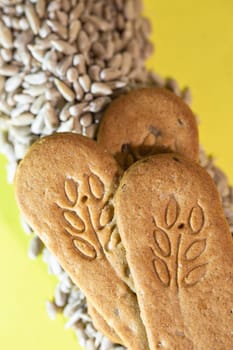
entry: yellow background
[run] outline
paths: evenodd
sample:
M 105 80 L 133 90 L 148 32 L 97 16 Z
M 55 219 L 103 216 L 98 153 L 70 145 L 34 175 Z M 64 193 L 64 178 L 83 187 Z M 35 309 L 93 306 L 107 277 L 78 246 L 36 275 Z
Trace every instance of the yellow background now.
M 218 164 L 225 170 L 233 183 L 232 139 L 233 123 L 233 25 L 232 17 L 233 9 L 233 0 L 159 0 L 144 0 L 145 14 L 151 19 L 153 26 L 152 40 L 156 45 L 156 51 L 153 57 L 149 60 L 148 65 L 163 75 L 175 77 L 182 86 L 188 85 L 192 88 L 193 96 L 193 108 L 201 118 L 200 134 L 201 142 L 209 152 L 216 156 Z M 75 350 L 79 349 L 73 331 L 63 331 L 64 321 L 60 316 L 54 323 L 48 319 L 44 306 L 46 298 L 53 295 L 53 289 L 55 285 L 55 278 L 48 276 L 46 266 L 40 261 L 29 262 L 27 255 L 28 237 L 23 233 L 19 223 L 17 209 L 14 201 L 13 188 L 5 183 L 5 160 L 0 156 L 0 348 L 6 350 L 20 349 L 29 350 L 49 349 L 64 350 Z

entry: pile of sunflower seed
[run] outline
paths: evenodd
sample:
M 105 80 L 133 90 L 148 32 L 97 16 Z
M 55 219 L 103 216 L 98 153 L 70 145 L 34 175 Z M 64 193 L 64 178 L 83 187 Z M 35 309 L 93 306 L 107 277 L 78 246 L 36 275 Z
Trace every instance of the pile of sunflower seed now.
M 102 111 L 111 101 L 118 91 L 136 82 L 145 82 L 148 74 L 145 67 L 145 61 L 152 51 L 152 46 L 148 39 L 150 28 L 149 21 L 141 16 L 142 7 L 141 0 L 30 0 L 0 0 L 0 128 L 6 131 L 1 133 L 1 145 L 5 144 L 1 151 L 9 158 L 9 181 L 13 178 L 17 163 L 24 155 L 28 148 L 37 138 L 54 132 L 73 131 L 93 137 Z
M 192 102 L 189 89 L 181 90 L 174 79 L 163 80 L 158 74 L 146 72 L 145 61 L 153 49 L 148 39 L 150 28 L 148 21 L 141 16 L 141 0 L 56 0 L 52 1 L 42 0 L 0 0 L 0 149 L 8 159 L 8 181 L 12 182 L 17 165 L 31 144 L 39 137 L 56 132 L 67 131 L 78 132 L 93 138 L 104 109 L 118 95 L 132 89 L 149 84 L 168 88 L 184 99 L 188 103 Z M 29 257 L 33 259 L 42 253 L 50 274 L 56 275 L 59 281 L 53 297 L 45 304 L 49 315 L 53 320 L 58 312 L 62 312 L 67 319 L 66 328 L 73 328 L 81 346 L 88 350 L 123 350 L 123 347 L 112 343 L 95 329 L 89 316 L 85 297 L 61 267 L 54 256 L 45 248 L 40 240 L 22 218 L 22 224 L 26 232 L 32 237 L 29 249 Z M 200 161 L 214 179 L 221 195 L 224 210 L 233 233 L 233 190 L 228 184 L 226 176 L 215 166 L 212 158 L 206 156 L 203 149 L 200 153 Z

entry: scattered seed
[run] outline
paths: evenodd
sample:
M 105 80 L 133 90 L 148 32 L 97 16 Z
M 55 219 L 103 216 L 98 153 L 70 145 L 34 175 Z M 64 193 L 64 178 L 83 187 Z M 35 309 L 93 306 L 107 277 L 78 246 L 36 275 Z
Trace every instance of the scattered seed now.
M 58 33 L 58 35 L 64 39 L 67 39 L 68 35 L 67 28 L 59 23 L 60 22 L 55 21 L 47 20 L 47 23 L 49 27 L 50 27 L 53 32 Z
M 89 76 L 87 75 L 83 75 L 85 76 L 81 76 L 79 79 L 79 82 L 83 90 L 86 92 L 90 91 L 91 84 L 91 80 Z
M 57 74 L 61 77 L 64 77 L 73 60 L 73 57 L 71 56 L 67 56 L 61 60 L 58 65 L 56 70 Z
M 101 110 L 105 108 L 105 106 L 109 104 L 111 101 L 112 100 L 108 97 L 100 97 L 96 99 L 90 103 L 88 107 L 89 111 L 93 113 L 97 113 L 101 111 Z
M 69 108 L 69 111 L 72 116 L 78 117 L 84 113 L 85 113 L 85 107 L 89 106 L 87 102 L 82 102 L 84 103 L 81 103 L 74 105 Z
M 46 2 L 46 0 L 37 0 L 35 7 L 36 5 L 36 11 L 39 17 L 42 18 L 45 16 Z
M 62 95 L 68 102 L 72 102 L 75 98 L 75 95 L 73 91 L 64 83 L 60 80 L 58 79 L 54 79 L 54 82 L 57 88 Z
M 107 69 L 103 69 L 100 74 L 100 78 L 105 81 L 111 81 L 117 79 L 122 75 L 121 71 L 113 68 L 105 68 Z
M 107 84 L 98 82 L 99 83 L 93 83 L 91 86 L 91 93 L 94 95 L 110 95 L 112 94 L 112 90 Z
M 89 51 L 90 47 L 90 42 L 88 36 L 84 30 L 80 30 L 78 38 L 78 47 L 79 49 L 82 53 L 87 52 Z
M 60 310 L 60 308 L 54 303 L 50 301 L 46 301 L 46 308 L 48 315 L 51 320 L 54 320 L 59 312 Z
M 72 67 L 68 69 L 66 74 L 68 81 L 73 83 L 73 82 L 77 81 L 78 77 L 78 70 L 76 68 Z
M 69 43 L 73 43 L 77 38 L 80 30 L 81 28 L 81 23 L 80 21 L 76 19 L 77 20 L 72 21 L 69 26 Z
M 42 251 L 44 245 L 43 244 L 39 237 L 36 235 L 31 239 L 28 252 L 28 255 L 30 259 L 35 259 Z
M 74 82 L 73 83 L 73 87 L 76 95 L 76 99 L 79 101 L 81 101 L 84 95 L 84 92 L 79 82 L 80 81 L 76 81 Z
M 8 49 L 12 48 L 13 44 L 13 38 L 11 30 L 5 25 L 0 20 L 0 43 L 4 48 Z
M 29 74 L 24 77 L 24 80 L 30 84 L 35 85 L 40 85 L 46 82 L 47 81 L 47 77 L 45 72 L 37 72 L 39 73 Z
M 38 16 L 35 10 L 33 5 L 31 3 L 27 2 L 25 8 L 25 14 L 31 28 L 34 34 L 38 34 L 40 26 L 40 21 Z
M 86 74 L 86 68 L 85 59 L 83 55 L 75 55 L 73 60 L 73 64 L 74 66 L 78 66 L 79 73 L 82 74 Z
M 83 12 L 85 7 L 83 2 L 78 2 L 78 3 L 70 13 L 69 20 L 70 18 L 70 21 L 76 20 L 76 19 L 80 18 L 80 17 Z
M 83 115 L 80 119 L 80 124 L 84 127 L 88 127 L 92 124 L 93 120 L 92 114 L 91 113 L 87 113 Z
M 11 76 L 16 75 L 19 71 L 19 67 L 16 66 L 12 64 L 6 64 L 0 67 L 0 75 L 5 76 Z
M 54 40 L 51 42 L 53 47 L 58 51 L 64 53 L 66 55 L 71 55 L 77 52 L 77 49 L 75 47 L 68 43 L 62 40 Z
M 29 125 L 33 122 L 34 118 L 34 115 L 32 113 L 26 112 L 27 113 L 23 113 L 14 118 L 14 119 L 12 118 L 10 123 L 12 124 L 10 125 L 17 126 L 25 126 Z

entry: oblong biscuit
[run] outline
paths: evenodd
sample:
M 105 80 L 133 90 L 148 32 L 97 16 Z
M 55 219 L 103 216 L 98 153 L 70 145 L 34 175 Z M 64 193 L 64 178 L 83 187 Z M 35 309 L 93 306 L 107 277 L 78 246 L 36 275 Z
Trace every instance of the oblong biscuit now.
M 119 97 L 111 103 L 105 112 L 101 121 L 97 137 L 98 142 L 104 146 L 108 151 L 112 153 L 121 165 L 126 168 L 134 161 L 151 154 L 167 152 L 177 152 L 193 160 L 197 161 L 199 157 L 199 150 L 198 131 L 196 119 L 191 110 L 181 99 L 173 93 L 165 89 L 152 87 L 136 89 Z
M 209 350 L 218 349 L 232 350 L 233 338 L 232 334 L 233 326 L 232 301 L 233 297 L 233 245 L 229 227 L 226 221 L 217 189 L 213 181 L 205 170 L 195 163 L 177 154 L 162 154 L 155 156 L 151 156 L 132 165 L 123 177 L 114 199 L 117 223 L 126 252 L 127 259 L 134 281 L 142 318 L 146 328 L 149 342 L 151 349 L 161 348 L 182 350 L 201 349 Z
M 136 298 L 126 285 L 118 277 L 106 258 L 102 246 L 107 243 L 109 232 L 106 228 L 111 219 L 108 206 L 112 195 L 116 188 L 121 171 L 113 157 L 94 141 L 83 136 L 72 133 L 61 133 L 40 139 L 34 144 L 19 165 L 17 171 L 15 181 L 15 187 L 17 202 L 28 223 L 38 234 L 47 247 L 57 258 L 64 270 L 68 272 L 72 279 L 82 290 L 98 311 L 121 338 L 127 348 L 144 350 L 148 348 L 145 330 L 140 318 L 139 310 Z

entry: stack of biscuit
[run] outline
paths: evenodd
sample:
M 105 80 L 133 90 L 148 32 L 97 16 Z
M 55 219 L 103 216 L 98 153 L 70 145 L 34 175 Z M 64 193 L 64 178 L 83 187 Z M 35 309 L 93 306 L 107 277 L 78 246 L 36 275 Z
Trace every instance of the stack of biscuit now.
M 96 327 L 113 341 L 133 350 L 159 349 L 174 350 L 208 350 L 233 349 L 233 314 L 232 310 L 233 271 L 231 265 L 233 258 L 233 246 L 229 227 L 226 221 L 216 186 L 206 171 L 198 164 L 199 154 L 198 128 L 194 114 L 184 102 L 168 90 L 149 87 L 132 91 L 114 100 L 106 110 L 100 124 L 96 141 L 74 133 L 56 133 L 35 142 L 18 166 L 15 181 L 17 202 L 23 215 L 74 282 L 86 294 L 90 314 Z

